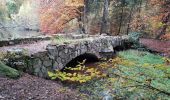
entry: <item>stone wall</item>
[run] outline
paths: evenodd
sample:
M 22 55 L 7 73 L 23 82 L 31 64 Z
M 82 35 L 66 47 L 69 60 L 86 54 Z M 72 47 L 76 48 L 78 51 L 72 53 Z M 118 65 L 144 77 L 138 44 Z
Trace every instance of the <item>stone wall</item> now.
M 114 48 L 118 46 L 123 46 L 126 41 L 127 43 L 128 39 L 126 36 L 119 37 L 119 36 L 112 37 L 114 36 L 93 36 L 95 37 L 91 37 L 79 39 L 75 39 L 74 42 L 69 43 L 57 44 L 49 44 L 47 45 L 45 50 L 42 50 L 33 54 L 27 53 L 26 54 L 27 50 L 25 50 L 25 54 L 23 48 L 12 50 L 7 50 L 7 55 L 10 55 L 15 54 L 15 57 L 11 58 L 10 56 L 6 57 L 8 62 L 7 64 L 18 69 L 20 69 L 32 74 L 36 75 L 40 77 L 45 77 L 49 76 L 47 74 L 48 71 L 52 71 L 57 69 L 61 69 L 65 67 L 67 63 L 68 63 L 75 58 L 83 54 L 88 53 L 94 54 L 99 58 L 103 57 L 102 53 L 112 53 L 114 52 Z M 37 48 L 39 47 L 34 47 Z

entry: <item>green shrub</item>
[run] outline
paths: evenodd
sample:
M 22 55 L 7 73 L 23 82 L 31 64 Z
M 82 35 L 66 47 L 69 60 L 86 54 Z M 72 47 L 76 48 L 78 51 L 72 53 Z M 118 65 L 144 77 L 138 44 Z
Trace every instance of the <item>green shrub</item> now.
M 17 9 L 18 9 L 17 5 L 14 3 L 7 3 L 7 7 L 10 14 L 12 14 L 17 13 Z
M 142 33 L 136 32 L 132 32 L 128 34 L 130 42 L 132 42 L 133 43 L 132 48 L 136 48 L 134 49 L 140 48 L 138 49 L 145 48 L 139 43 L 139 39 L 142 35 Z
M 142 35 L 142 33 L 136 32 L 132 32 L 127 35 L 129 36 L 131 41 L 137 42 Z

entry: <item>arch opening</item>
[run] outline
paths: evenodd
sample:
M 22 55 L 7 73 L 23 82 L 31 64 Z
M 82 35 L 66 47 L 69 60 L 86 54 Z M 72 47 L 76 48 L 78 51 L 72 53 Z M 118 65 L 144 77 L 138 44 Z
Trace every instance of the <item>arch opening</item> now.
M 117 46 L 115 47 L 114 48 L 115 53 L 116 52 L 125 50 L 126 48 L 123 46 Z
M 86 64 L 97 62 L 99 61 L 99 58 L 94 54 L 89 53 L 85 53 L 83 54 L 78 56 L 72 60 L 68 63 L 67 63 L 65 67 L 74 67 L 80 63 L 77 62 L 81 62 L 86 59 L 85 65 Z

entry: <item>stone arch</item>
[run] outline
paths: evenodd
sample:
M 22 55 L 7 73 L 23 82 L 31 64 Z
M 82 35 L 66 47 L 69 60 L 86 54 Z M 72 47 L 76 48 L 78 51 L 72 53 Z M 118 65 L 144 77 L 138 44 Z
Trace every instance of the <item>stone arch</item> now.
M 98 54 L 92 53 L 85 53 L 83 54 L 82 54 L 74 58 L 65 65 L 65 67 L 73 67 L 77 65 L 79 61 L 80 62 L 82 62 L 85 58 L 86 60 L 86 62 L 90 63 L 91 62 L 95 62 L 99 61 L 100 56 L 99 58 Z

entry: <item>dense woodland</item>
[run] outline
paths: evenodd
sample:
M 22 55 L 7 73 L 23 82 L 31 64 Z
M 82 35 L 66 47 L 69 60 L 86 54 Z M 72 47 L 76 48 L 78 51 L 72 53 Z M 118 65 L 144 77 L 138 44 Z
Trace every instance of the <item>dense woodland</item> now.
M 117 35 L 135 33 L 141 33 L 152 38 L 159 38 L 164 37 L 164 35 L 168 37 L 170 30 L 170 25 L 169 27 L 170 21 L 170 1 L 168 0 L 84 0 L 43 0 L 39 0 L 35 1 L 31 0 L 1 0 L 0 16 L 1 24 L 1 31 L 8 29 L 3 29 L 4 26 L 8 26 L 9 22 L 17 23 L 18 25 L 23 26 L 24 29 L 32 29 L 39 30 L 42 32 L 49 34 L 55 34 L 64 32 L 69 33 L 77 31 L 82 34 L 91 34 L 106 33 L 110 35 Z M 32 13 L 34 13 L 32 17 Z

